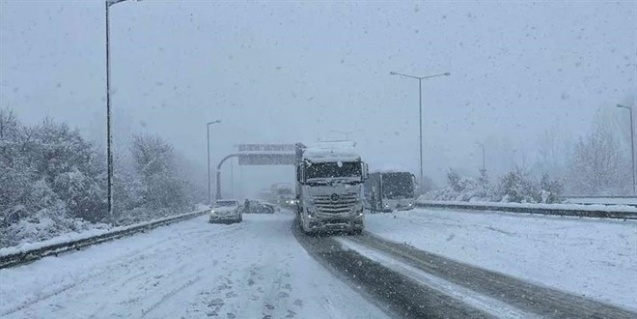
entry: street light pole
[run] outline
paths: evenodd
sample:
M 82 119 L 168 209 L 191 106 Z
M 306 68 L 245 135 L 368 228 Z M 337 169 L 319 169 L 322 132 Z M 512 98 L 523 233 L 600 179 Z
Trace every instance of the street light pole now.
M 422 80 L 437 77 L 444 76 L 448 76 L 451 74 L 448 72 L 444 73 L 425 76 L 420 77 L 391 71 L 389 75 L 396 75 L 414 79 L 417 79 L 419 82 L 419 143 L 420 163 L 419 168 L 420 166 L 420 180 L 421 186 L 423 181 L 423 147 L 422 122 Z
M 109 218 L 112 220 L 113 216 L 113 164 L 112 145 L 111 108 L 110 85 L 111 87 L 110 76 L 111 71 L 110 68 L 110 25 L 109 20 L 110 13 L 109 11 L 111 6 L 127 0 L 105 0 L 105 34 L 106 56 L 105 54 L 106 62 L 106 94 L 107 128 L 107 197 Z
M 630 121 L 631 141 L 631 149 L 632 169 L 633 195 L 637 195 L 637 187 L 635 171 L 635 160 L 634 139 L 634 135 L 633 114 L 633 108 L 630 106 L 626 106 L 618 104 L 617 107 L 620 108 L 625 108 L 629 110 Z
M 107 190 L 108 212 L 111 221 L 113 217 L 112 181 L 113 170 L 112 163 L 111 136 L 111 119 L 110 96 L 110 56 L 109 33 L 109 8 L 111 4 L 109 1 L 105 1 L 105 22 L 106 44 L 106 97 L 107 119 Z
M 419 86 L 419 160 L 420 166 L 419 164 L 420 174 L 420 185 L 423 185 L 423 145 L 422 114 L 422 78 L 418 78 Z
M 485 144 L 480 142 L 475 142 L 481 147 L 482 153 L 482 166 L 481 170 L 486 172 L 485 154 Z
M 210 170 L 211 172 L 210 165 L 210 125 L 221 123 L 221 120 L 216 120 L 207 123 L 207 174 L 208 196 L 208 203 L 210 204 L 212 203 L 211 196 L 211 179 Z

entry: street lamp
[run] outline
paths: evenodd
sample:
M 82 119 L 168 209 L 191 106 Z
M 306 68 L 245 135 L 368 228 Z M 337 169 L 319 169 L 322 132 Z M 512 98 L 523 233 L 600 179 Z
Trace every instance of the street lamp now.
M 210 205 L 211 201 L 211 189 L 210 160 L 210 125 L 221 123 L 221 120 L 216 120 L 207 123 L 207 164 L 208 192 L 208 202 Z
M 422 137 L 422 80 L 437 77 L 445 76 L 449 76 L 451 74 L 448 72 L 444 73 L 425 76 L 420 77 L 391 71 L 389 75 L 394 75 L 401 76 L 413 79 L 417 79 L 419 82 L 419 138 L 420 160 L 420 179 L 421 185 L 423 180 L 423 158 Z
M 110 102 L 111 100 L 110 93 L 110 44 L 109 40 L 110 36 L 109 11 L 111 6 L 127 0 L 105 0 L 105 31 L 106 39 L 105 37 L 106 51 L 106 97 L 107 119 L 107 175 L 108 173 L 107 182 L 107 197 L 109 218 L 113 219 L 113 193 L 112 189 L 113 185 L 113 167 L 112 144 L 111 112 Z
M 635 161 L 634 140 L 634 133 L 632 107 L 619 104 L 617 104 L 618 109 L 619 108 L 625 108 L 629 110 L 630 119 L 631 141 L 631 151 L 632 167 L 633 195 L 637 195 L 636 185 L 635 166 Z
M 482 165 L 481 172 L 484 174 L 486 172 L 485 157 L 485 144 L 481 142 L 476 142 L 476 144 L 477 144 L 481 147 L 482 151 Z

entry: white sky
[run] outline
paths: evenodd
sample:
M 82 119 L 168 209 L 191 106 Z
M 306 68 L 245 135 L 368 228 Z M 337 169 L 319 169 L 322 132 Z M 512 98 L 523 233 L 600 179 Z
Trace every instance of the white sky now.
M 349 131 L 372 168 L 381 165 L 397 165 L 418 171 L 418 81 L 388 75 L 390 71 L 424 75 L 451 71 L 451 76 L 423 81 L 423 119 L 426 174 L 440 179 L 450 166 L 475 171 L 481 163 L 477 141 L 487 141 L 488 159 L 494 170 L 528 158 L 533 158 L 538 135 L 554 125 L 570 137 L 586 133 L 596 110 L 631 101 L 637 91 L 637 1 L 612 2 L 423 2 L 381 2 L 344 4 L 337 2 L 277 2 L 255 3 L 147 0 L 140 2 L 124 2 L 111 7 L 112 74 L 115 139 L 123 152 L 126 139 L 136 132 L 156 133 L 174 143 L 178 151 L 205 168 L 206 121 L 223 118 L 223 123 L 213 128 L 213 165 L 233 150 L 233 145 L 246 142 L 310 142 L 344 136 L 330 130 Z M 0 107 L 11 107 L 25 122 L 36 123 L 47 115 L 80 128 L 90 138 L 104 145 L 105 111 L 104 5 L 102 1 L 0 1 Z M 235 186 L 249 192 L 293 176 L 290 168 L 235 168 Z

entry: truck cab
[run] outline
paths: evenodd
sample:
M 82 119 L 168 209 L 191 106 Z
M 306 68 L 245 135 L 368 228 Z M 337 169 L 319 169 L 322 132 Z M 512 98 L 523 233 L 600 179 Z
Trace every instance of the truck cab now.
M 296 190 L 297 207 L 300 227 L 306 233 L 341 231 L 346 231 L 357 234 L 361 233 L 364 227 L 363 184 L 367 175 L 367 166 L 361 159 L 360 155 L 347 147 L 328 145 L 308 147 L 298 146 L 296 166 L 297 185 Z

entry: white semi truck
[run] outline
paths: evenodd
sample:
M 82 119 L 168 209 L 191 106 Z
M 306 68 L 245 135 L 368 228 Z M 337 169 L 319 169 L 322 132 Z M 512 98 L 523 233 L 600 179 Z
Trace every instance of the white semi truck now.
M 367 175 L 367 165 L 361 160 L 361 156 L 356 153 L 351 142 L 328 142 L 309 146 L 297 144 L 296 157 L 296 192 L 298 219 L 301 229 L 306 233 L 341 231 L 347 231 L 353 234 L 360 234 L 364 227 L 364 218 L 363 184 Z

